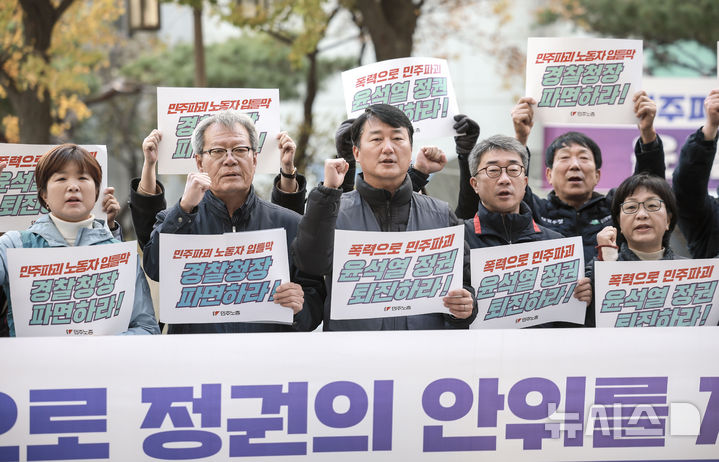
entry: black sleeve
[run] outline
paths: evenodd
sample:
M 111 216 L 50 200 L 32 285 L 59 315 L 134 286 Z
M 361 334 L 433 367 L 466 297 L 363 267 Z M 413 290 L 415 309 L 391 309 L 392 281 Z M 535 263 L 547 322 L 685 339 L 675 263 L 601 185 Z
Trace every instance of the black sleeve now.
M 148 242 L 155 223 L 157 214 L 167 208 L 165 197 L 165 188 L 160 182 L 156 182 L 161 191 L 159 194 L 148 196 L 136 192 L 141 178 L 134 178 L 131 182 L 129 205 L 133 224 L 139 247 L 143 249 Z
M 321 276 L 314 276 L 304 273 L 292 265 L 291 269 L 292 273 L 291 281 L 301 285 L 304 293 L 304 298 L 303 309 L 294 316 L 293 328 L 298 331 L 306 332 L 312 331 L 318 327 L 322 321 L 324 305 L 325 299 L 327 295 L 324 280 Z
M 291 193 L 283 192 L 279 187 L 281 177 L 279 173 L 274 179 L 272 192 L 271 193 L 271 202 L 287 209 L 292 210 L 302 215 L 304 210 L 307 192 L 306 188 L 307 182 L 305 177 L 301 174 L 297 174 L 296 179 L 298 183 L 298 191 Z
M 471 176 L 468 161 L 468 157 L 464 155 L 458 155 L 458 162 L 460 174 L 459 181 L 459 190 L 457 206 L 455 212 L 457 218 L 464 219 L 468 219 L 473 217 L 478 210 L 479 198 L 477 194 L 471 186 L 470 181 Z
M 679 227 L 687 240 L 689 249 L 693 258 L 713 258 L 719 250 L 719 242 L 711 238 L 719 232 L 717 228 L 719 219 L 716 200 L 708 195 L 708 183 L 717 148 L 717 137 L 713 140 L 705 140 L 701 128 L 687 139 L 681 150 L 678 164 L 673 173 L 673 189 L 677 202 Z
M 408 170 L 408 174 L 412 183 L 413 191 L 416 192 L 421 192 L 426 185 L 429 181 L 429 176 L 417 170 L 412 166 Z
M 323 276 L 330 273 L 332 269 L 335 226 L 339 210 L 339 206 L 342 190 L 326 187 L 321 185 L 312 190 L 308 197 L 306 212 L 299 223 L 297 234 L 291 245 L 291 255 L 298 269 L 310 275 Z
M 193 223 L 197 214 L 197 208 L 194 209 L 192 213 L 186 213 L 180 208 L 179 201 L 176 205 L 158 213 L 154 227 L 149 240 L 143 247 L 143 267 L 148 277 L 155 281 L 159 281 L 159 242 L 161 233 L 184 234 L 193 234 Z
M 634 150 L 636 158 L 636 162 L 634 174 L 645 172 L 664 178 L 666 173 L 665 158 L 662 139 L 657 135 L 656 139 L 650 143 L 646 144 L 642 143 L 640 137 L 636 142 Z

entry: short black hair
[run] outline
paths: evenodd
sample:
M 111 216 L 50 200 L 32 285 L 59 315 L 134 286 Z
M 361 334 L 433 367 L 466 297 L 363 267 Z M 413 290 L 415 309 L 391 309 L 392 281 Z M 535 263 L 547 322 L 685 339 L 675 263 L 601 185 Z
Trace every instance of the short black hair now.
M 618 231 L 618 241 L 621 235 L 621 230 L 619 218 L 621 211 L 621 206 L 628 196 L 634 193 L 638 188 L 643 187 L 657 195 L 663 201 L 669 216 L 669 228 L 664 234 L 662 241 L 662 245 L 667 248 L 670 240 L 671 234 L 677 223 L 677 206 L 675 197 L 670 186 L 665 179 L 647 172 L 643 172 L 626 178 L 615 190 L 611 208 L 611 213 L 614 224 Z
M 406 127 L 411 147 L 413 140 L 413 135 L 414 129 L 411 121 L 403 111 L 393 106 L 385 104 L 376 104 L 368 107 L 365 110 L 353 123 L 351 129 L 351 137 L 353 145 L 359 147 L 360 139 L 363 132 L 366 121 L 372 118 L 376 118 L 390 126 L 396 128 Z
M 585 147 L 591 151 L 593 155 L 596 169 L 601 169 L 602 161 L 601 151 L 598 145 L 590 137 L 578 132 L 568 132 L 556 138 L 546 150 L 545 164 L 548 168 L 552 168 L 555 152 L 563 147 L 567 147 L 573 144 L 579 145 Z

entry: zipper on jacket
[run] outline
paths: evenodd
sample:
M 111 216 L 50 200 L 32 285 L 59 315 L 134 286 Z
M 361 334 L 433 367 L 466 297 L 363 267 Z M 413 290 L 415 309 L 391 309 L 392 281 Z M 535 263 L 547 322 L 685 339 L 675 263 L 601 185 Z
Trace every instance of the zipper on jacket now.
M 508 232 L 505 220 L 505 214 L 501 214 L 501 216 L 502 222 L 506 237 L 505 240 L 509 243 L 507 244 L 512 244 L 511 235 L 511 226 L 510 224 L 510 229 Z

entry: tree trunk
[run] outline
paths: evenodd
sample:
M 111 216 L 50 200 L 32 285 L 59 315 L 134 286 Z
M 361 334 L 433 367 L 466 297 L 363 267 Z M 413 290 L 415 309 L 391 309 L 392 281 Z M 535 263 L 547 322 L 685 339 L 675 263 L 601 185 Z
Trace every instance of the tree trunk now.
M 30 89 L 19 92 L 13 89 L 7 93 L 15 114 L 18 118 L 19 124 L 19 133 L 20 143 L 25 144 L 50 144 L 50 130 L 52 123 L 50 98 L 49 93 L 46 89 L 43 100 L 38 97 L 36 89 Z
M 12 107 L 19 120 L 19 135 L 21 143 L 32 144 L 50 144 L 50 130 L 52 123 L 50 94 L 47 89 L 42 91 L 42 97 L 38 96 L 38 89 L 34 87 L 18 90 L 15 82 L 9 82 L 6 89 Z M 62 0 L 58 3 L 47 0 L 18 0 L 23 12 L 23 31 L 25 44 L 32 48 L 32 52 L 47 62 L 48 60 L 47 51 L 50 47 L 53 30 L 60 16 L 64 13 L 74 0 Z
M 313 106 L 318 90 L 317 59 L 318 50 L 316 49 L 312 52 L 307 54 L 309 64 L 307 73 L 306 84 L 306 92 L 303 107 L 303 122 L 300 129 L 295 158 L 295 164 L 299 171 L 304 171 L 307 165 L 307 151 L 313 128 Z
M 374 46 L 377 61 L 410 56 L 413 48 L 413 37 L 421 4 L 416 4 L 411 0 L 359 0 L 355 2 L 354 8 L 361 13 L 363 25 L 371 37 Z
M 203 33 L 202 20 L 202 7 L 193 7 L 194 37 L 195 76 L 195 87 L 207 87 L 207 81 L 205 69 L 205 59 Z

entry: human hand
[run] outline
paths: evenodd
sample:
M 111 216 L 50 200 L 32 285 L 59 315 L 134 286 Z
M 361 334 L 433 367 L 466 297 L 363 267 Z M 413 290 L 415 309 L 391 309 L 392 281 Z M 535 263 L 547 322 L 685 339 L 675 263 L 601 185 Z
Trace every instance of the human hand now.
M 592 299 L 592 292 L 591 281 L 587 276 L 583 278 L 579 279 L 573 293 L 574 298 L 587 304 L 591 303 Z
M 702 129 L 706 141 L 715 140 L 719 126 L 719 88 L 712 90 L 704 101 L 704 105 L 706 117 L 705 124 Z
M 273 296 L 274 302 L 275 304 L 279 304 L 284 307 L 290 308 L 293 310 L 293 314 L 296 314 L 303 309 L 304 297 L 304 293 L 302 287 L 298 284 L 291 282 L 287 282 L 278 286 Z
M 533 118 L 533 106 L 537 104 L 536 100 L 531 97 L 522 97 L 512 110 L 511 113 L 515 134 L 515 136 L 522 144 L 526 146 L 528 138 L 534 123 Z
M 458 319 L 466 319 L 470 317 L 473 311 L 474 301 L 470 292 L 463 288 L 449 290 L 446 297 L 443 297 L 444 306 L 448 308 L 451 314 Z
M 115 190 L 114 187 L 107 187 L 103 192 L 102 208 L 103 212 L 108 216 L 106 221 L 108 226 L 111 230 L 116 227 L 115 223 L 115 219 L 121 208 L 119 203 L 114 195 Z
M 476 121 L 463 114 L 458 114 L 453 117 L 456 122 L 453 126 L 454 130 L 459 134 L 454 137 L 456 150 L 458 156 L 468 156 L 476 143 L 480 133 L 480 128 Z
M 209 175 L 203 172 L 191 172 L 188 176 L 182 198 L 180 201 L 180 208 L 186 213 L 190 213 L 202 200 L 206 191 L 210 189 L 211 183 Z
M 338 188 L 342 185 L 345 175 L 349 168 L 349 164 L 343 159 L 327 159 L 325 162 L 324 174 L 325 172 L 324 186 L 331 188 Z
M 657 107 L 654 101 L 650 99 L 646 92 L 642 90 L 636 93 L 633 97 L 635 116 L 639 119 L 638 126 L 643 144 L 648 144 L 655 140 L 657 135 L 654 129 L 654 121 L 657 111 Z
M 616 246 L 617 234 L 617 229 L 612 226 L 607 226 L 601 230 L 597 235 L 597 245 L 603 245 Z
M 444 152 L 439 148 L 435 146 L 427 146 L 420 148 L 414 166 L 415 169 L 427 175 L 440 171 L 444 168 L 447 162 L 447 158 Z
M 286 131 L 282 131 L 277 135 L 278 145 L 281 155 L 281 167 L 282 171 L 288 174 L 292 174 L 294 171 L 294 158 L 296 149 L 296 145 L 293 140 Z
M 143 140 L 142 147 L 145 162 L 152 166 L 156 164 L 158 160 L 158 149 L 159 143 L 162 139 L 162 135 L 160 131 L 154 128 L 151 133 Z

